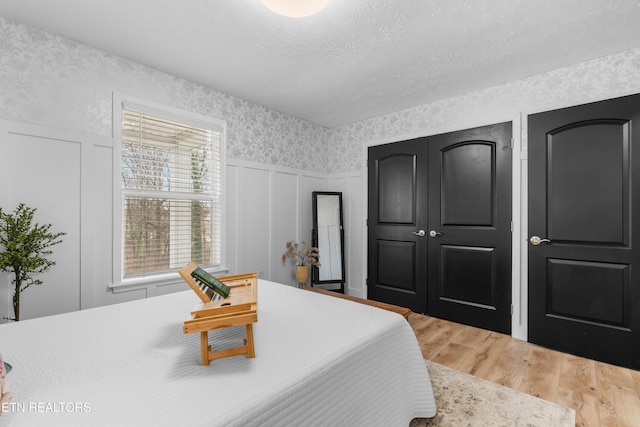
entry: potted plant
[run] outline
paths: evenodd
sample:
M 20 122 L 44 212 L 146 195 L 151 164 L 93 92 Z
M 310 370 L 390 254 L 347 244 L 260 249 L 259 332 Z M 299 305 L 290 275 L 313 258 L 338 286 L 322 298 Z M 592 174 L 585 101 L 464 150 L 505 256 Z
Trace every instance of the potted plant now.
M 54 233 L 49 232 L 51 224 L 42 225 L 32 222 L 36 208 L 30 208 L 21 202 L 13 213 L 7 213 L 0 208 L 0 269 L 14 275 L 12 282 L 14 289 L 12 300 L 14 311 L 14 318 L 9 320 L 20 321 L 20 294 L 32 285 L 41 285 L 43 281 L 32 278 L 32 275 L 42 273 L 54 266 L 55 262 L 45 258 L 52 253 L 50 247 L 63 241 L 59 238 L 67 233 L 62 232 Z
M 320 256 L 318 248 L 310 246 L 306 241 L 303 241 L 299 244 L 293 241 L 286 242 L 286 252 L 283 253 L 282 258 L 283 265 L 288 257 L 296 266 L 296 278 L 299 288 L 305 285 L 309 277 L 310 266 L 315 266 L 320 267 L 320 264 L 319 260 Z

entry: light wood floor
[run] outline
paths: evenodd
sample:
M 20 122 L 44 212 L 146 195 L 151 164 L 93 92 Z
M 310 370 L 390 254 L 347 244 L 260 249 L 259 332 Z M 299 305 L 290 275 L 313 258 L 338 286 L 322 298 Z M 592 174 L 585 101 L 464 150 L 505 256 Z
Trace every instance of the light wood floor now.
M 444 365 L 531 395 L 575 409 L 577 426 L 640 426 L 640 372 L 603 363 L 547 349 L 501 334 L 417 314 L 410 314 L 409 321 L 417 336 L 425 359 Z

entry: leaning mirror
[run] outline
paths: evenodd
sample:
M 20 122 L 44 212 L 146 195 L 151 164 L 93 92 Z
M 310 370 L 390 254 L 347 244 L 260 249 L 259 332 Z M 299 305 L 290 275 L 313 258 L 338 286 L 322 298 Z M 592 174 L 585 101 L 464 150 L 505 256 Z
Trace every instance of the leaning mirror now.
M 345 272 L 344 251 L 344 238 L 342 192 L 312 192 L 313 220 L 312 245 L 319 248 L 321 267 L 312 267 L 312 286 L 326 284 L 339 284 L 339 291 L 344 293 Z

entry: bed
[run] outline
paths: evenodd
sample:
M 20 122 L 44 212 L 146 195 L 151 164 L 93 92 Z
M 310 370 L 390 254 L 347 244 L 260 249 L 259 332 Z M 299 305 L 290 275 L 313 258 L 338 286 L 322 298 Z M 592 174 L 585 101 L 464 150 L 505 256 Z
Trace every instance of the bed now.
M 402 316 L 388 311 L 264 280 L 258 280 L 258 320 L 253 329 L 256 357 L 235 356 L 213 361 L 208 367 L 200 365 L 199 334 L 182 334 L 183 321 L 200 301 L 192 290 L 141 300 L 9 324 L 0 325 L 0 350 L 13 369 L 7 376 L 7 386 L 13 397 L 10 408 L 0 416 L 1 426 L 147 426 L 329 426 L 407 426 L 414 417 L 434 417 L 436 408 L 428 372 L 413 331 Z M 237 345 L 244 335 L 244 326 L 210 332 L 210 343 L 216 348 Z

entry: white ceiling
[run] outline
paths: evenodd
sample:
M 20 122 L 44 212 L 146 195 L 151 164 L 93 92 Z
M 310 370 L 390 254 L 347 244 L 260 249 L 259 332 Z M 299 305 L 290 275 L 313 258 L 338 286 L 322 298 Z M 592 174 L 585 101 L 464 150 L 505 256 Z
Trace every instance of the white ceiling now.
M 525 77 L 640 46 L 640 0 L 331 0 L 323 11 L 312 17 L 298 19 L 276 16 L 258 0 L 1 0 L 0 16 L 74 40 L 165 72 L 327 127 L 334 127 Z

